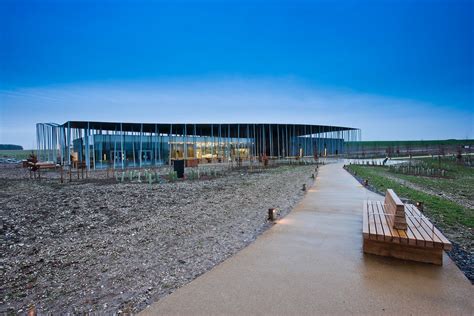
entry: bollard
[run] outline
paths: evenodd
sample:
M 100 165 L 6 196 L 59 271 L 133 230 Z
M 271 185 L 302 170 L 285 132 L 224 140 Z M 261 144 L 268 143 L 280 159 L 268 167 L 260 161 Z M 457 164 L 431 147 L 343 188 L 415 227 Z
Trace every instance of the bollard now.
M 268 220 L 272 221 L 276 220 L 277 214 L 277 210 L 274 208 L 269 208 L 268 211 Z
M 422 201 L 418 201 L 417 203 L 416 201 L 416 206 L 420 212 L 423 212 L 424 210 L 424 202 Z
M 302 191 L 306 191 L 306 184 L 303 184 L 302 187 Z

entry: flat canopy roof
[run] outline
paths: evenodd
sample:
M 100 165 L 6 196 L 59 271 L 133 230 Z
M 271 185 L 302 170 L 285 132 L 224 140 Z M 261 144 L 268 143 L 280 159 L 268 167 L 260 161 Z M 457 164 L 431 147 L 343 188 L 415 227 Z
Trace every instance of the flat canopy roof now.
M 67 127 L 81 129 L 91 129 L 107 131 L 139 132 L 141 131 L 146 133 L 183 134 L 186 127 L 186 134 L 190 135 L 194 134 L 194 128 L 196 128 L 196 135 L 209 136 L 213 135 L 217 137 L 220 125 L 223 134 L 225 134 L 226 138 L 230 129 L 230 137 L 235 137 L 245 135 L 248 124 L 253 131 L 253 126 L 261 130 L 263 126 L 267 131 L 270 129 L 274 131 L 278 128 L 286 128 L 285 126 L 291 127 L 291 133 L 298 135 L 319 134 L 317 133 L 344 131 L 350 131 L 357 130 L 356 128 L 321 125 L 295 124 L 271 123 L 140 123 L 118 122 L 74 121 L 69 121 L 63 124 L 63 127 Z

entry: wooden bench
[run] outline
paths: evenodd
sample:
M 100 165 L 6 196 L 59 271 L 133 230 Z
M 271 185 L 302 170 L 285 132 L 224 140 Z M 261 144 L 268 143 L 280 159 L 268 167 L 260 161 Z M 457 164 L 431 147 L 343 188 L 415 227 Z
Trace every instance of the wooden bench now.
M 34 178 L 36 178 L 36 173 L 38 174 L 38 178 L 41 179 L 41 170 L 50 169 L 54 169 L 61 168 L 61 166 L 55 163 L 49 162 L 35 162 L 37 163 L 32 162 L 28 162 L 28 166 L 30 173 L 30 178 L 32 177 L 32 173 L 34 174 Z
M 448 251 L 452 249 L 452 245 L 442 233 L 412 204 L 403 204 L 396 194 L 392 190 L 388 190 L 384 202 L 376 201 L 364 201 L 363 214 L 363 249 L 364 253 L 393 257 L 401 259 L 423 262 L 442 265 L 443 254 L 443 250 Z M 403 221 L 405 221 L 406 227 L 405 229 L 394 228 L 404 226 Z

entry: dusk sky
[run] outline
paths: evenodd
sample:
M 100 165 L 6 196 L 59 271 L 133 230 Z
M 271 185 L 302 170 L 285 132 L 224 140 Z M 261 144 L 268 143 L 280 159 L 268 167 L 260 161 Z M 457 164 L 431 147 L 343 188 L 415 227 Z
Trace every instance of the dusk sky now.
M 363 140 L 401 140 L 473 138 L 474 114 L 474 47 L 473 1 L 169 1 L 10 1 L 0 0 L 0 143 L 20 144 L 27 148 L 35 147 L 35 123 L 74 120 L 144 122 L 261 122 L 339 125 L 361 128 Z

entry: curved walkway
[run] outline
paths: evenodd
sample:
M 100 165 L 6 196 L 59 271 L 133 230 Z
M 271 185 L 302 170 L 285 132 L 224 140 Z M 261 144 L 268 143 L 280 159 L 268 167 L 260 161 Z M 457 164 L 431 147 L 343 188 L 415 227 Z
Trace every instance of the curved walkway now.
M 337 163 L 321 167 L 316 183 L 291 213 L 262 235 L 253 243 L 213 269 L 143 311 L 143 315 L 167 315 L 171 314 L 188 315 L 246 315 L 359 314 L 474 314 L 474 287 L 445 253 L 443 267 L 362 254 L 362 200 L 383 198 L 365 189 Z

